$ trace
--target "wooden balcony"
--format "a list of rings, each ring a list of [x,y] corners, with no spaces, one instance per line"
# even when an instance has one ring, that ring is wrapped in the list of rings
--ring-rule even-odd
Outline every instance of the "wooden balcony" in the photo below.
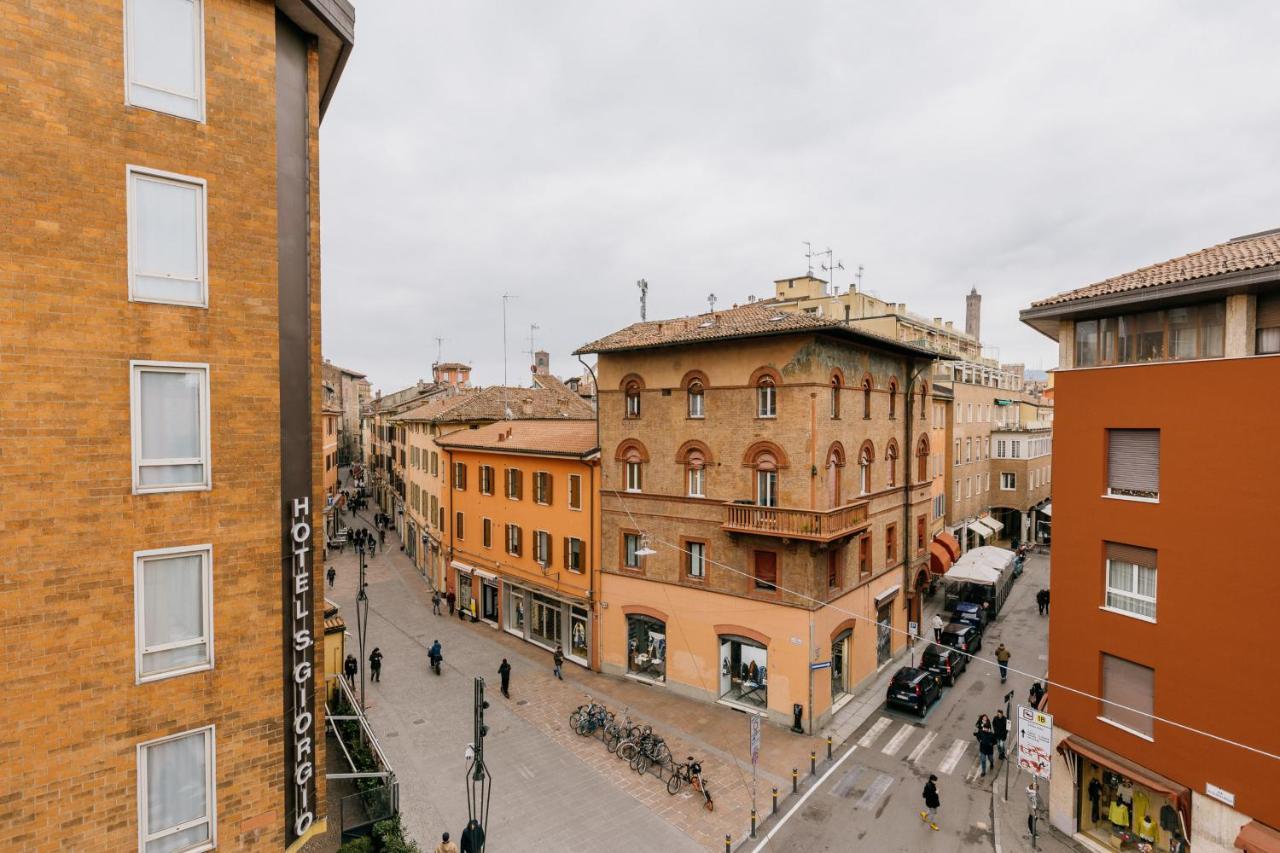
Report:
[[[729,533],[749,534],[826,543],[855,532],[868,523],[868,504],[864,501],[828,510],[811,510],[777,507],[769,507],[731,502],[725,504],[725,518],[721,528]]]

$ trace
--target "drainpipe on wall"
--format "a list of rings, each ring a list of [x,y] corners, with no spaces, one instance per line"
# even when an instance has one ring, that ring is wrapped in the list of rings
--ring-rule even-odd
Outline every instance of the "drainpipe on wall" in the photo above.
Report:
[[[598,525],[595,518],[596,509],[595,500],[596,491],[595,484],[596,470],[602,467],[603,461],[600,428],[600,402],[601,388],[596,372],[578,355],[577,360],[591,376],[595,389],[595,413],[597,464],[592,465],[590,483],[591,487],[590,504],[592,516],[590,526],[593,543],[592,549],[593,567],[589,574],[590,580],[591,613],[594,630],[592,635],[594,642],[593,652],[598,660],[596,668],[599,672],[602,666],[599,659],[601,619],[599,615],[599,603],[597,593],[597,573],[601,571],[602,520]]]
[[[908,362],[908,378],[904,411],[906,422],[904,426],[904,447],[901,454],[904,462],[903,529],[904,533],[903,542],[903,591],[911,589],[912,555],[911,547],[913,533],[911,523],[912,465],[915,460],[912,429],[914,417],[913,407],[915,385],[922,373],[930,367],[929,361],[916,371],[916,360],[912,357]],[[913,633],[908,640],[909,648],[914,648],[916,638]],[[923,609],[922,605],[916,621],[922,618]],[[919,598],[919,590],[913,590],[914,597]],[[911,606],[906,609],[911,613]]]

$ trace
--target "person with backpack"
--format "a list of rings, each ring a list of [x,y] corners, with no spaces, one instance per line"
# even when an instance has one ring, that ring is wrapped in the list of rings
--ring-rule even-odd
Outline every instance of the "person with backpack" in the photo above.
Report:
[[[441,675],[442,648],[438,639],[433,642],[429,650],[428,655],[431,668],[437,675]]]
[[[372,682],[380,682],[380,674],[383,656],[379,648],[375,646],[369,657],[370,673]]]
[[[921,819],[929,824],[931,829],[935,831],[940,830],[937,821],[937,812],[940,807],[940,800],[936,784],[938,776],[931,774],[922,792],[925,810],[920,812]]]

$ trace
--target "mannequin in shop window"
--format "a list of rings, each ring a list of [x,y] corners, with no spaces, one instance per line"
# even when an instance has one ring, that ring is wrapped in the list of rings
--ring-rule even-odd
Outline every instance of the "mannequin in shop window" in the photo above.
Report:
[[[1129,811],[1117,794],[1113,800],[1109,810],[1109,820],[1112,825],[1114,830],[1127,832],[1129,828]]]
[[[758,666],[753,660],[749,665],[747,674],[748,680],[754,683],[759,683],[759,673]]]
[[[1091,821],[1096,824],[1100,819],[1100,810],[1103,791],[1103,787],[1099,779],[1093,778],[1090,782],[1087,790],[1091,808]]]

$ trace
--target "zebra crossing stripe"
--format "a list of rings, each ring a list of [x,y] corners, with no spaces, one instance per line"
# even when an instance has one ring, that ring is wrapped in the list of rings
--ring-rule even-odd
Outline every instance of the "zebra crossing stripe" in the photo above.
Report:
[[[882,753],[888,755],[895,755],[903,745],[914,729],[910,723],[904,723],[900,729],[882,749]]]
[[[920,759],[928,749],[937,736],[936,732],[927,732],[917,745],[913,749],[907,757],[907,762],[918,763]]]
[[[881,734],[890,725],[890,720],[885,717],[881,717],[876,722],[863,736],[859,741],[859,746],[868,749]]]
[[[939,772],[946,774],[952,773],[961,759],[968,746],[968,741],[956,738],[944,757],[938,768]]]

